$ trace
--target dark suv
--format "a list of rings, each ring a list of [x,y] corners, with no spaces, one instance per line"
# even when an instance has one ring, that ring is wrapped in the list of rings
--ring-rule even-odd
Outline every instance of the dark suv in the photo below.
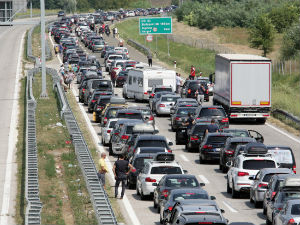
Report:
[[[195,92],[197,91],[202,83],[205,89],[204,95],[204,99],[205,101],[209,101],[209,94],[208,89],[207,82],[203,80],[188,80],[183,84],[181,94],[182,99],[183,98],[196,98],[196,96]]]

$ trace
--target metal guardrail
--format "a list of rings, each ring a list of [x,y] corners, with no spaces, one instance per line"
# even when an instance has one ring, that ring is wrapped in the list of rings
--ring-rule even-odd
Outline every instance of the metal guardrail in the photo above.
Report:
[[[284,110],[278,109],[273,109],[271,113],[273,114],[277,114],[282,115],[288,119],[296,123],[296,124],[300,126],[300,118],[293,115]]]
[[[47,67],[47,74],[51,75],[53,79],[53,88],[57,91],[57,95],[60,105],[61,109],[61,116],[65,121],[73,144],[75,148],[75,152],[85,180],[88,191],[90,195],[96,217],[99,224],[116,225],[117,221],[111,206],[110,202],[106,193],[102,185],[100,180],[98,179],[97,170],[94,162],[88,147],[85,141],[82,133],[72,111],[70,107],[64,91],[60,83],[61,79],[58,75],[56,70]]]
[[[26,99],[27,100],[26,105],[26,156],[25,187],[25,196],[27,203],[25,217],[25,225],[34,224],[41,224],[41,216],[42,204],[40,200],[39,193],[38,170],[37,144],[36,139],[36,127],[35,116],[36,104],[37,104],[32,92],[32,83],[33,77],[35,73],[39,72],[39,70],[35,68],[36,69],[29,70],[27,74]]]
[[[128,44],[138,48],[142,50],[146,55],[152,54],[150,49],[133,40],[132,39],[128,39],[127,42]]]

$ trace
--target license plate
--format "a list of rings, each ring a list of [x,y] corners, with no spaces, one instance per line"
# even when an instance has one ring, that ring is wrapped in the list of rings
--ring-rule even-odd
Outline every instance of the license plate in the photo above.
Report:
[[[220,151],[220,148],[216,148],[215,151],[218,152]]]
[[[185,130],[181,130],[182,133],[185,133]]]
[[[255,114],[244,114],[245,117],[255,117],[257,115]]]

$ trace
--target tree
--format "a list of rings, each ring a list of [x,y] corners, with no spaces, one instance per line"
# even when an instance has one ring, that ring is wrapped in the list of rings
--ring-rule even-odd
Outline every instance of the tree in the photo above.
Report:
[[[299,22],[291,26],[284,34],[281,49],[281,58],[284,60],[288,60],[294,58],[299,54],[300,48],[300,26]]]
[[[263,50],[263,55],[264,57],[273,50],[274,38],[275,33],[275,29],[269,18],[265,15],[260,15],[255,21],[253,26],[250,30],[249,34],[250,34],[249,38],[250,46],[258,49]]]

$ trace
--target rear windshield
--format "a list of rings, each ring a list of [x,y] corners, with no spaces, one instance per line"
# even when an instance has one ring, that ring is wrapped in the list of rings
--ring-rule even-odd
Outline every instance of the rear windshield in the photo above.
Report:
[[[261,181],[265,182],[269,182],[272,176],[276,174],[266,174],[263,178],[263,180]]]
[[[177,115],[188,115],[189,112],[193,114],[194,114],[197,108],[196,108],[190,107],[192,108],[179,108],[177,112]]]
[[[140,112],[141,110],[142,115],[147,116],[147,115],[151,115],[151,111],[147,109],[139,109]]]
[[[155,148],[143,149],[144,148],[140,149],[140,153],[154,153],[165,152],[165,148]]]
[[[203,108],[201,111],[199,116],[201,117],[216,116],[220,116],[224,117],[226,116],[224,110],[217,108]]]
[[[95,41],[94,44],[97,45],[103,45],[105,43],[100,41]]]
[[[286,201],[294,199],[299,199],[300,197],[300,192],[282,192],[282,201]]]
[[[107,117],[110,118],[115,118],[117,113],[119,109],[120,108],[112,108],[114,109],[110,109],[107,114]]]
[[[268,152],[274,154],[272,155],[276,158],[275,159],[278,163],[289,164],[293,164],[293,159],[292,154],[290,150],[274,149],[269,149]]]
[[[156,93],[157,92],[167,91],[172,92],[172,88],[155,88],[154,92]]]
[[[111,121],[109,125],[109,128],[114,128],[116,123],[118,122],[116,121]]]
[[[206,130],[208,125],[196,125],[193,131],[193,134],[197,134],[195,133],[200,134],[204,134],[205,130]]]
[[[167,148],[167,145],[165,141],[159,140],[141,140],[140,142],[139,140],[137,147],[160,147]]]
[[[124,57],[120,56],[110,56],[109,59],[111,60],[115,60],[122,59]]]
[[[210,197],[206,194],[204,193],[199,194],[201,193],[188,192],[186,193],[182,193],[174,194],[173,197],[173,201],[187,200],[192,199],[207,199]]]
[[[298,215],[299,217],[300,213],[300,204],[294,204],[291,209],[291,214],[294,215]]]
[[[117,115],[118,118],[135,119],[143,119],[142,115],[140,114],[142,113],[118,113],[118,117]]]
[[[175,102],[176,100],[180,98],[181,97],[163,97],[162,96],[161,101],[168,102]]]
[[[101,98],[100,100],[100,104],[106,104],[110,102],[110,98]]]
[[[211,136],[209,137],[208,138],[207,143],[212,144],[222,144],[223,147],[225,143],[227,138],[229,137],[227,136]]]
[[[168,187],[172,187],[176,188],[185,187],[189,188],[190,187],[198,187],[199,185],[198,181],[194,178],[189,178],[181,177],[183,178],[178,177],[180,178],[168,178],[166,181],[166,186]]]
[[[138,158],[134,161],[134,162],[133,166],[137,169],[142,169],[147,161],[148,162],[149,162],[153,160],[153,157],[146,157],[144,158],[140,157]]]
[[[166,166],[161,166],[157,167],[152,167],[151,170],[151,174],[182,174],[181,168],[180,167]]]
[[[243,162],[243,169],[255,170],[259,170],[265,168],[275,168],[276,166],[274,161],[270,160],[247,160]]]
[[[190,82],[189,87],[191,89],[198,89],[198,88],[202,83],[205,88],[207,87],[207,82],[203,81],[205,82],[201,81],[203,82],[200,81],[196,81],[198,82]]]
[[[111,89],[112,87],[111,83],[112,82],[108,81],[95,80],[94,82],[93,80],[92,87],[94,89],[101,89],[99,90],[104,89]]]

